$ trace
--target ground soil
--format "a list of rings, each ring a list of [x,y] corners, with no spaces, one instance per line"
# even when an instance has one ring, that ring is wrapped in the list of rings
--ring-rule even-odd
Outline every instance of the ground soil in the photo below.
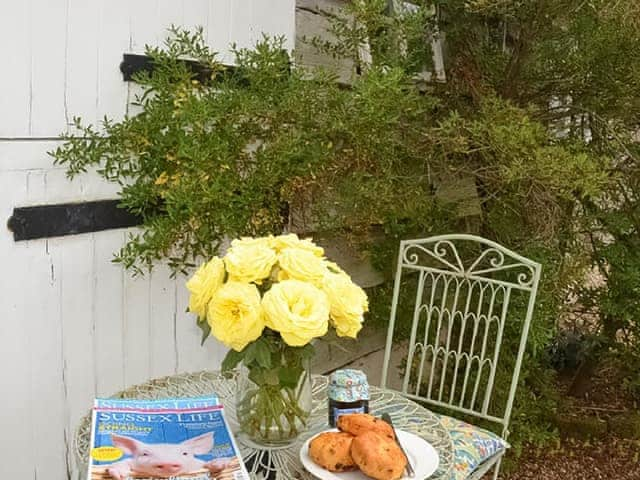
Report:
[[[558,447],[544,452],[533,452],[524,455],[518,462],[517,470],[507,475],[501,475],[500,479],[506,480],[640,480],[640,465],[639,461],[640,447],[640,442],[636,440],[624,440],[608,437],[603,439],[591,442],[582,442],[566,440]]]
[[[587,440],[578,440],[567,437],[561,438],[556,445],[544,449],[527,451],[517,462],[516,470],[499,476],[503,480],[640,480],[640,439],[622,439],[609,432],[604,437]],[[602,420],[606,420],[611,416],[626,412],[638,411],[638,402],[629,397],[622,386],[619,370],[615,364],[610,363],[599,367],[589,382],[589,386],[580,398],[568,396],[572,380],[571,375],[561,376],[558,387],[562,395],[562,408],[571,415]]]

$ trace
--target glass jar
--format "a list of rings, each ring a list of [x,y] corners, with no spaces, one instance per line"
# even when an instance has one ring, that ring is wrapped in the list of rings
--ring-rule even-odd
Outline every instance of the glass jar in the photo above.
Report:
[[[328,421],[330,427],[335,427],[339,416],[348,413],[369,413],[369,388],[366,375],[362,371],[354,369],[344,369],[335,371],[330,375],[328,389]]]
[[[259,369],[250,370],[242,365],[238,379],[236,398],[236,410],[237,420],[240,427],[240,440],[247,445],[261,447],[283,447],[295,441],[297,437],[307,429],[312,407],[312,391],[310,367],[310,359],[304,359],[298,367],[294,368],[283,365],[273,366],[273,370],[286,367],[290,373],[287,378],[280,378],[276,375],[266,378],[264,372]]]

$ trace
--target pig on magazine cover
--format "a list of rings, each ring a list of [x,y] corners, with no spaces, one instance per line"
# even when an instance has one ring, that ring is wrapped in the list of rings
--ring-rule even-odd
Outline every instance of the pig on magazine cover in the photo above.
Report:
[[[118,448],[131,457],[106,467],[108,474],[115,480],[127,480],[130,475],[143,476],[154,478],[169,478],[205,470],[214,478],[224,470],[238,466],[238,459],[218,459],[206,462],[195,457],[197,455],[206,455],[211,451],[214,445],[213,431],[173,444],[167,443],[148,444],[136,439],[127,436],[112,434],[111,437],[113,446]]]

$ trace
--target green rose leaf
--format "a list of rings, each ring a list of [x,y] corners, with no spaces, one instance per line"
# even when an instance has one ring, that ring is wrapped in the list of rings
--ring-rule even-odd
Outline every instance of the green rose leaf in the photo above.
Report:
[[[255,359],[260,366],[266,368],[271,368],[271,352],[268,343],[264,341],[256,341],[255,350]]]
[[[313,357],[315,350],[311,344],[308,344],[302,347],[289,347],[284,350],[284,355],[287,366],[294,366],[301,367],[304,361],[309,359]]]
[[[234,369],[243,359],[245,355],[245,351],[246,349],[240,352],[236,351],[232,349],[227,352],[227,353],[221,365],[222,371],[228,371]]]
[[[282,367],[277,370],[280,383],[283,387],[290,388],[295,388],[304,370],[300,367]]]
[[[206,339],[210,336],[211,328],[209,324],[206,320],[207,319],[203,317],[198,319],[197,323],[198,327],[202,330],[201,347],[203,345]]]
[[[271,368],[271,352],[267,341],[263,338],[259,338],[247,346],[244,351],[245,351],[244,363],[247,367],[251,368],[252,365],[256,364],[261,367],[266,368]]]
[[[250,367],[251,364],[255,361],[256,357],[256,344],[260,341],[259,339],[255,341],[248,344],[243,351],[245,352],[244,361],[245,366]]]

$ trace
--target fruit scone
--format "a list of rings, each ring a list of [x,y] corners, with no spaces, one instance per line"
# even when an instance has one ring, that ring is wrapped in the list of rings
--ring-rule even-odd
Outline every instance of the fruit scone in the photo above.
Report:
[[[354,413],[340,416],[337,421],[337,427],[342,431],[357,436],[363,433],[372,431],[378,433],[384,437],[395,439],[393,429],[390,425],[379,418],[369,414],[363,413]]]
[[[372,431],[368,431],[360,434],[353,439],[351,447],[351,454],[355,463],[363,473],[377,480],[396,480],[402,477],[404,471],[407,464],[407,460],[404,454],[395,441],[376,432]]]
[[[343,432],[325,432],[315,437],[309,444],[309,456],[315,463],[328,470],[334,472],[343,472],[358,469],[351,455],[351,449],[353,438],[351,434]]]

